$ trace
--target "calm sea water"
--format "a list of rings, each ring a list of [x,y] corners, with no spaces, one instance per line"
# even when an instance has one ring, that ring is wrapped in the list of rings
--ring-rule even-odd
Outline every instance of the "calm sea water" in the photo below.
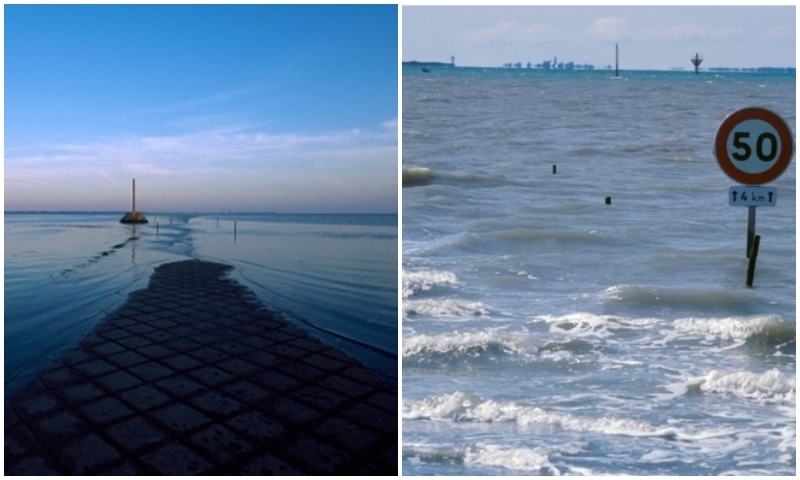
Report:
[[[225,215],[151,214],[147,225],[132,226],[119,224],[120,214],[72,213],[6,213],[4,219],[5,268],[4,272],[5,396],[19,388],[65,349],[77,343],[102,318],[124,302],[130,292],[146,287],[153,269],[162,263],[195,258],[234,265],[233,278],[253,290],[266,306],[330,344],[354,356],[389,382],[397,383],[397,315],[398,215],[294,215],[260,214]]]
[[[403,474],[485,474],[784,475],[796,473],[796,163],[771,185],[778,188],[777,206],[757,208],[757,234],[762,235],[753,289],[745,287],[747,208],[728,206],[727,188],[736,184],[721,171],[712,152],[715,133],[725,116],[741,107],[758,106],[774,110],[795,130],[795,75],[719,74],[680,72],[623,72],[618,80],[606,71],[573,72],[497,69],[435,69],[428,74],[407,66],[403,71],[403,215],[402,258]]]

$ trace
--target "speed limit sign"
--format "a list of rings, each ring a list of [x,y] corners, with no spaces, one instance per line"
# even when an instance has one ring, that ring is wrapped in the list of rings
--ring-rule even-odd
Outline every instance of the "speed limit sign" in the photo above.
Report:
[[[763,108],[751,107],[735,111],[726,117],[718,129],[714,144],[717,161],[724,172],[732,179],[746,185],[761,185],[776,179],[789,165],[793,152],[793,141],[791,132],[788,126],[777,114]]]

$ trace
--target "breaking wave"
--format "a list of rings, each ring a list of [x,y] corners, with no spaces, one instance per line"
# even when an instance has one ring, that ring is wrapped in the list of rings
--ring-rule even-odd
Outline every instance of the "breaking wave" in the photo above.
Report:
[[[442,317],[464,317],[489,316],[490,312],[488,306],[482,302],[461,300],[457,299],[449,298],[445,299],[406,300],[402,302],[403,317],[419,316]]]
[[[420,335],[403,339],[402,357],[423,356],[459,356],[474,357],[486,354],[523,354],[536,352],[536,347],[531,344],[526,335],[515,334],[493,331],[480,331],[476,332],[458,332],[434,335]]]
[[[693,379],[689,381],[687,386],[689,391],[718,394],[731,395],[741,398],[762,401],[795,402],[796,396],[796,376],[783,373],[775,369],[763,373],[741,372],[727,373],[713,370],[703,377]]]
[[[455,285],[458,281],[456,275],[450,272],[442,271],[427,271],[409,272],[403,269],[402,297],[405,299],[410,297],[417,292],[429,290],[435,286],[440,285]]]
[[[728,340],[737,341],[754,340],[763,341],[770,344],[776,344],[788,342],[794,340],[796,335],[796,328],[794,323],[790,323],[778,315],[759,315],[747,317],[699,318],[695,317],[678,319],[672,324],[676,333],[693,334],[701,336],[708,340]]]
[[[595,418],[587,418],[560,411],[549,410],[536,406],[526,405],[513,401],[496,401],[457,391],[453,393],[448,393],[431,396],[421,400],[404,400],[402,414],[404,420],[422,420],[495,423],[500,422],[511,422],[521,426],[536,425],[556,428],[576,432],[588,432],[635,437],[658,437],[670,440],[696,440],[730,435],[728,431],[689,433],[675,427],[656,427],[644,421],[606,416]]]

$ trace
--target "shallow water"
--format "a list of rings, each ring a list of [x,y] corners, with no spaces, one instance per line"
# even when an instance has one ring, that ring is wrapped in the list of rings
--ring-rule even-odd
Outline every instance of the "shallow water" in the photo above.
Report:
[[[762,237],[753,289],[745,287],[746,209],[727,205],[727,188],[736,184],[720,170],[713,155],[713,136],[726,114],[746,106],[761,106],[777,112],[795,130],[795,77],[743,74],[693,76],[685,72],[631,72],[616,80],[606,72],[555,72],[468,68],[433,70],[429,75],[408,67],[403,70],[403,462],[403,474],[664,474],[794,474],[796,462],[795,163],[772,185],[778,188],[778,205],[757,209],[757,233]]]
[[[397,215],[333,215],[329,216],[248,214],[237,216],[202,216],[183,214],[148,214],[150,224],[133,226],[119,224],[120,214],[74,213],[6,213],[4,218],[5,240],[5,396],[19,388],[65,349],[75,344],[102,318],[124,302],[130,292],[146,287],[153,269],[162,263],[190,258],[217,261],[235,266],[233,277],[253,290],[268,307],[356,358],[390,382],[397,381]],[[234,219],[237,223],[236,239],[233,234]]]

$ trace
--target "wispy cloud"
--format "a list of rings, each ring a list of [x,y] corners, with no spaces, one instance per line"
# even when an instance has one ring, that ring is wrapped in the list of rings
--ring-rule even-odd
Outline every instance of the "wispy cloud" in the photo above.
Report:
[[[532,42],[556,40],[561,36],[561,32],[556,28],[550,25],[544,24],[530,24],[524,25],[520,24],[515,21],[502,20],[489,27],[472,30],[467,35],[469,40],[473,43],[484,43],[497,41],[514,42]]]
[[[701,25],[689,24],[656,25],[638,26],[632,25],[627,19],[618,17],[601,17],[594,20],[584,31],[588,37],[598,41],[618,41],[625,40],[666,42],[699,39],[725,40],[737,37],[743,34],[741,29],[726,27],[710,27]]]
[[[7,208],[81,209],[96,205],[99,198],[113,198],[123,207],[130,177],[142,179],[142,189],[148,188],[147,201],[162,208],[242,208],[256,209],[280,204],[285,208],[323,211],[329,208],[375,209],[389,211],[397,207],[397,119],[389,119],[371,129],[349,129],[318,134],[277,134],[233,128],[201,131],[172,136],[128,136],[89,143],[52,145],[39,148],[33,153],[17,155],[6,151],[5,178]]]

